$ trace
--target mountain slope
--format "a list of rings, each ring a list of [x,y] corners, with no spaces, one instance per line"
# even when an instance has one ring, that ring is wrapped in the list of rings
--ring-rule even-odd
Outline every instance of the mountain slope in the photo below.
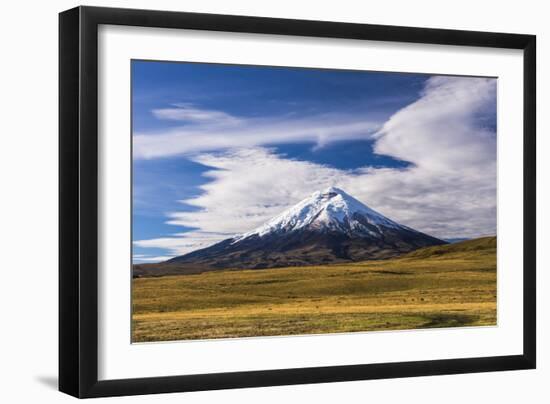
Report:
[[[321,192],[316,192],[310,196],[251,232],[245,233],[232,239],[234,243],[256,236],[260,237],[272,234],[278,235],[303,230],[312,230],[320,232],[331,232],[347,234],[351,236],[374,236],[381,231],[380,226],[392,229],[405,228],[383,216],[344,192],[337,188],[331,187]]]
[[[338,188],[330,188],[323,191],[318,191],[252,231],[227,239],[212,246],[157,264],[156,268],[165,267],[178,267],[182,273],[194,273],[206,270],[229,268],[251,269],[324,264],[390,258],[422,247],[446,244],[446,242],[399,224],[380,214]],[[136,268],[154,268],[154,265],[141,265]]]
[[[445,245],[439,246],[428,247],[416,250],[403,256],[403,258],[409,258],[420,259],[444,256],[449,254],[466,253],[481,253],[493,254],[496,252],[497,244],[497,240],[496,236],[489,236]]]

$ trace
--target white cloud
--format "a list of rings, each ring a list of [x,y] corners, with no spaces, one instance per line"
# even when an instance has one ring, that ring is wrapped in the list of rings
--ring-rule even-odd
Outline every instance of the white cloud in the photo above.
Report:
[[[138,255],[133,255],[133,262],[148,263],[153,263],[165,261],[171,258],[173,258],[173,256],[152,256],[137,254]]]
[[[213,233],[202,231],[190,231],[190,232],[174,234],[173,237],[167,237],[144,240],[133,241],[135,246],[143,248],[162,248],[168,250],[172,255],[166,259],[188,252],[199,249],[204,248],[217,242],[223,240],[232,236],[233,234]]]
[[[494,165],[496,153],[496,140],[494,131],[483,127],[480,118],[489,115],[496,102],[496,80],[492,79],[446,77],[440,76],[429,79],[420,99],[397,112],[386,122],[378,133],[379,138],[375,145],[375,152],[413,162],[426,169],[445,170],[467,167],[485,162]]]
[[[325,114],[305,117],[287,116],[272,118],[239,118],[219,111],[201,110],[180,104],[180,107],[154,110],[153,114],[158,118],[185,121],[187,125],[165,130],[159,133],[135,133],[133,137],[133,154],[135,159],[148,159],[236,148],[258,147],[256,146],[309,142],[314,142],[320,147],[339,140],[367,139],[380,129],[380,123],[362,116],[339,114]]]
[[[180,255],[224,239],[233,234],[248,231],[317,190],[330,186],[338,186],[376,210],[401,223],[441,238],[472,237],[496,233],[496,133],[484,125],[483,116],[494,112],[496,97],[496,80],[446,77],[435,77],[429,80],[420,99],[394,114],[377,132],[374,149],[378,153],[409,161],[413,165],[404,169],[366,167],[358,170],[346,171],[309,162],[288,159],[264,147],[251,147],[231,149],[215,153],[201,153],[194,157],[196,161],[212,167],[206,174],[211,181],[202,187],[203,193],[198,197],[183,201],[201,209],[194,212],[174,212],[169,215],[169,224],[193,227],[197,230],[172,237],[135,242],[137,246],[165,248],[175,255]]]
[[[190,104],[181,103],[179,104],[173,104],[172,108],[155,109],[151,111],[156,118],[163,120],[168,120],[181,121],[190,123],[194,123],[220,125],[234,125],[242,123],[242,120],[222,111],[212,110],[200,109]]]

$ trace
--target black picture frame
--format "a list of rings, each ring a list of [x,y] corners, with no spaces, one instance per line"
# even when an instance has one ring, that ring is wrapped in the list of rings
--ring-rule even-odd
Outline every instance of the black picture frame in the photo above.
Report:
[[[87,7],[78,7],[59,14],[59,218],[59,390],[79,398],[176,392],[390,378],[525,369],[533,369],[536,365],[536,164],[535,160],[536,134],[536,36],[528,35],[358,24],[175,12]],[[523,354],[506,356],[288,369],[98,381],[98,153],[98,28],[99,24],[187,29],[381,41],[519,49],[524,51],[523,125],[524,153],[523,160],[524,179]]]

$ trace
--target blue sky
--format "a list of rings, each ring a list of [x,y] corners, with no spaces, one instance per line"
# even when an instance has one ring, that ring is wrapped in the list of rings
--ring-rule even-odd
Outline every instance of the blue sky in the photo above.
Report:
[[[237,233],[250,230],[324,185],[337,185],[391,218],[441,237],[463,237],[495,233],[496,141],[496,79],[440,77],[416,74],[141,61],[132,61],[133,177],[133,233],[135,262],[151,262],[201,248]],[[471,197],[456,198],[457,190],[475,185],[484,192],[473,203]],[[453,213],[429,215],[454,201]],[[457,168],[469,173],[471,181],[457,180]]]

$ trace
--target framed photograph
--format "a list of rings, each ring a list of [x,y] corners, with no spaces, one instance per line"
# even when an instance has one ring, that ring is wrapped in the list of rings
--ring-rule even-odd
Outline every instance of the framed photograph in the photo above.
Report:
[[[535,368],[535,316],[535,36],[527,35],[172,12],[80,7],[60,13],[60,255],[59,390],[79,398],[480,372]]]

